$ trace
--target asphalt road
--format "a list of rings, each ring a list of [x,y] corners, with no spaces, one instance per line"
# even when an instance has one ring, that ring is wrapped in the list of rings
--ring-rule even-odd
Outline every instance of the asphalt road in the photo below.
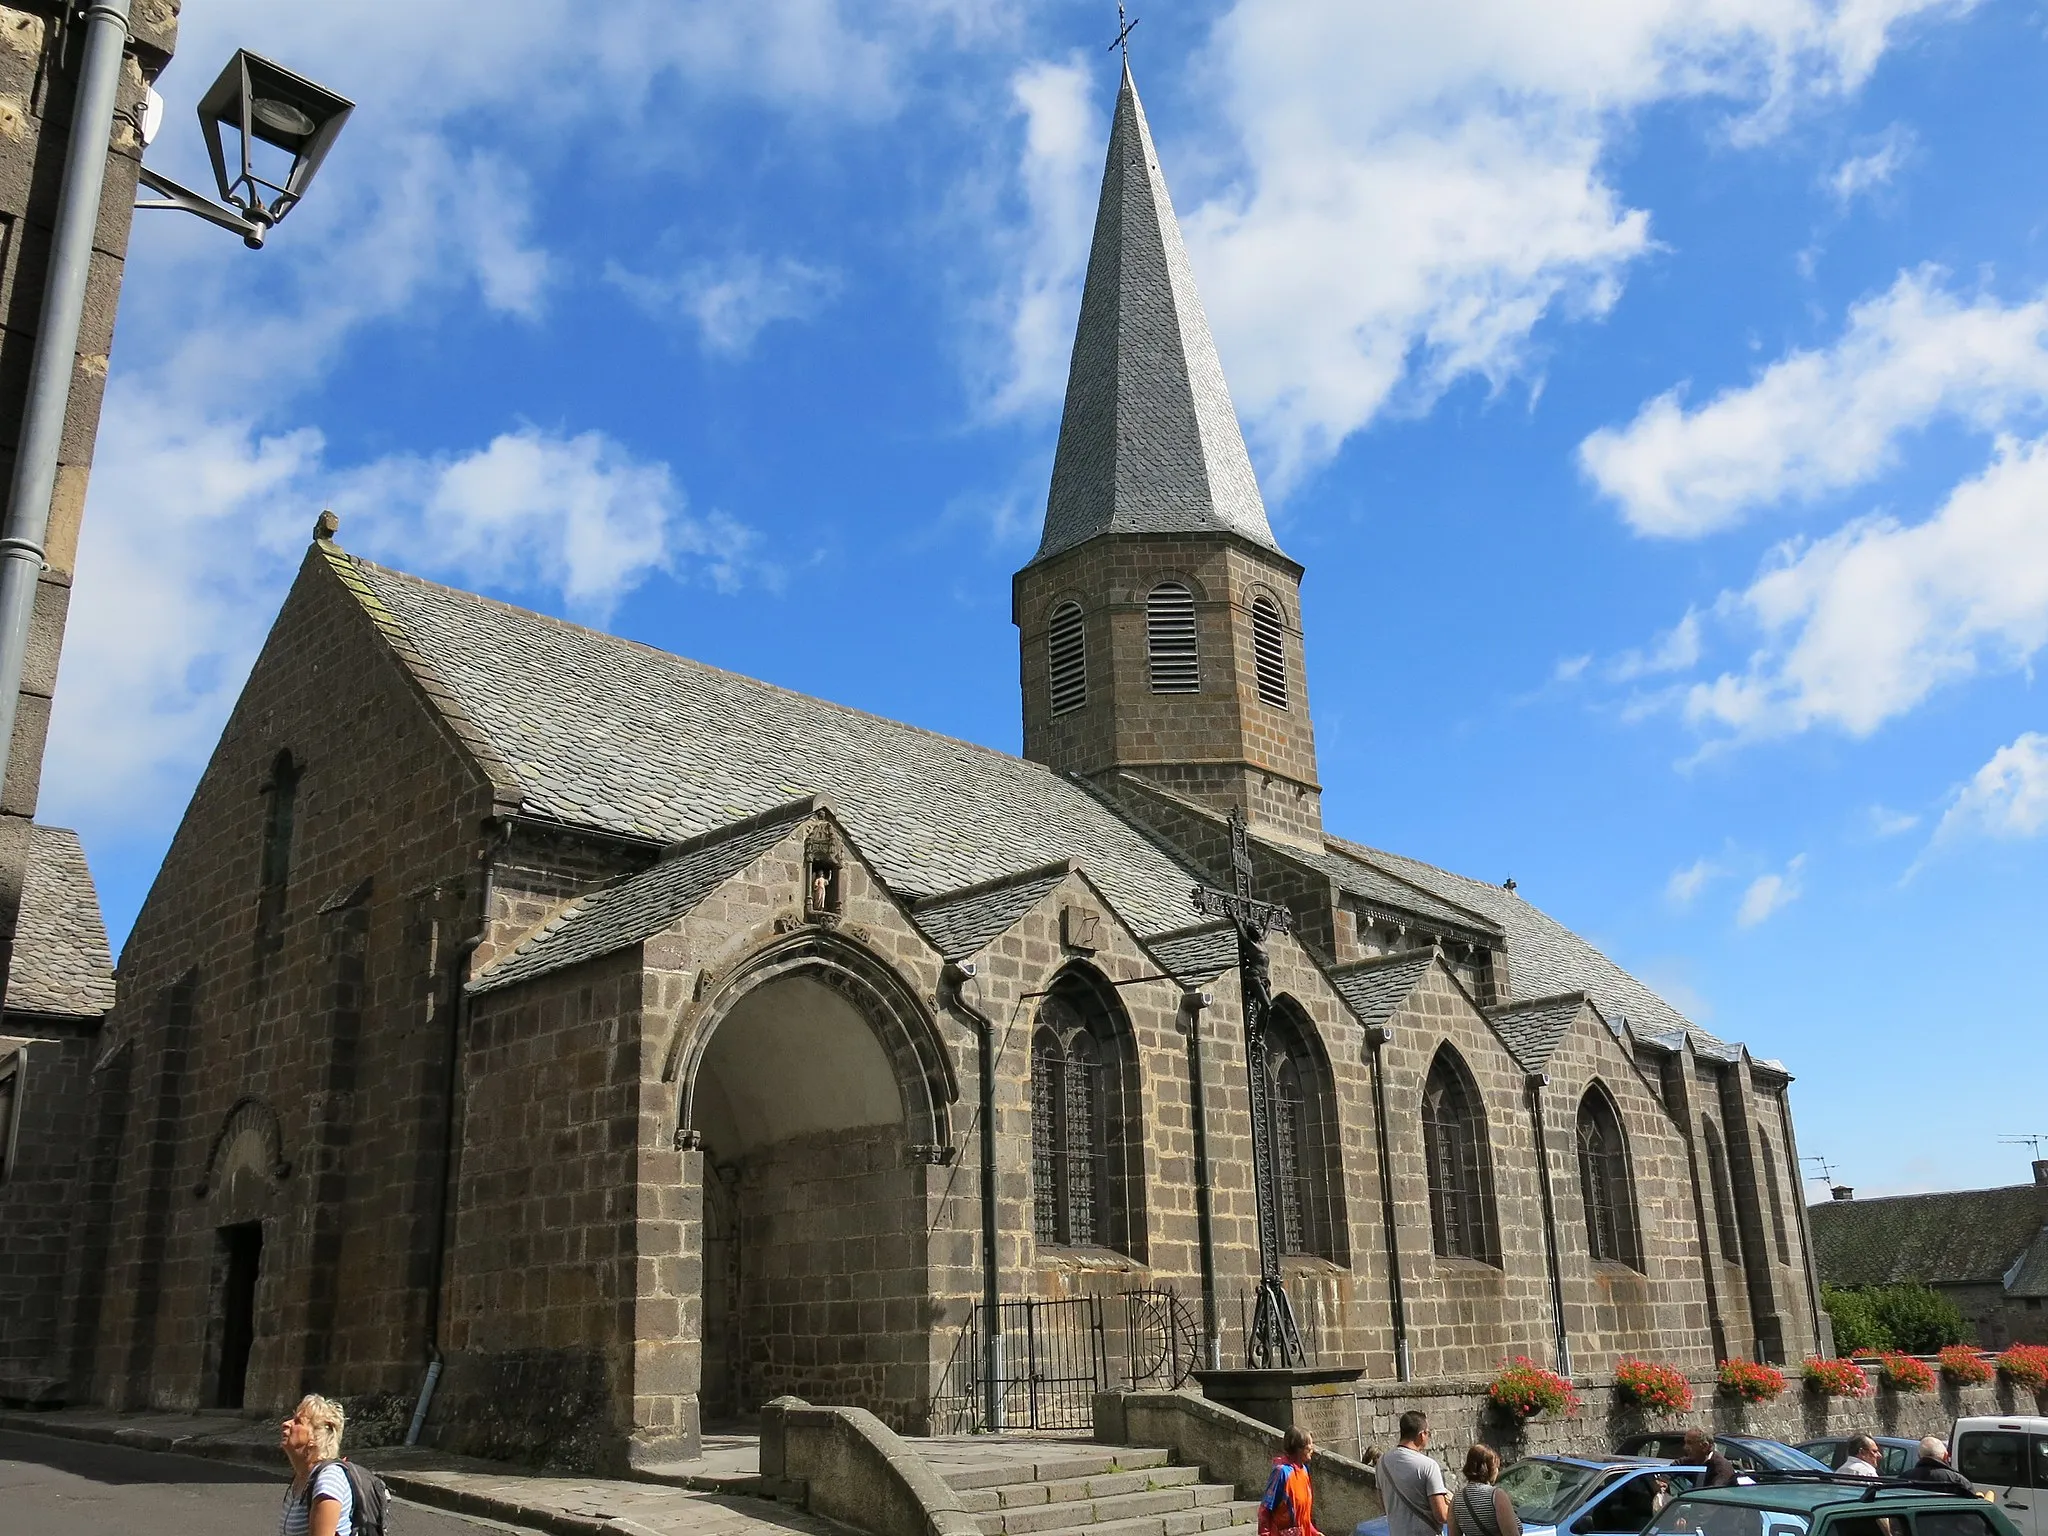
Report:
[[[277,1530],[283,1480],[257,1470],[195,1458],[0,1430],[0,1536],[237,1536],[270,1536]],[[473,1536],[515,1528],[394,1501],[391,1525],[405,1536]]]

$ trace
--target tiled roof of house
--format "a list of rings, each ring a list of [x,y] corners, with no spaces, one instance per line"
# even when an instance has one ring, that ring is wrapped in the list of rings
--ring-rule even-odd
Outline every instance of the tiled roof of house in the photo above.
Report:
[[[2006,1275],[2005,1287],[2010,1295],[2029,1298],[2048,1297],[2048,1225],[2044,1227]]]
[[[1528,1071],[1541,1071],[1589,999],[1582,993],[1569,993],[1553,997],[1531,999],[1484,1009],[1486,1015],[1518,1061]]]
[[[1141,935],[1186,928],[1193,875],[1081,787],[1032,762],[820,700],[535,613],[426,581],[336,552],[445,688],[515,782],[528,814],[664,840],[687,840],[810,794],[828,794],[839,819],[894,893],[911,902],[1079,856],[1104,896]]]
[[[109,944],[94,884],[76,832],[38,824],[30,827],[30,846],[5,1005],[8,1012],[91,1018],[103,1016],[115,1003],[115,985]]]
[[[1435,948],[1423,948],[1349,964],[1332,972],[1333,983],[1363,1024],[1369,1027],[1386,1021],[1438,960]]]
[[[1228,532],[1276,548],[1141,104],[1127,68],[1117,103],[1072,356],[1039,558],[1043,559],[1104,533]]]
[[[684,846],[647,869],[569,901],[511,951],[470,982],[470,991],[483,994],[618,951],[664,930],[716,891],[718,887],[790,834],[793,824],[812,813],[816,802],[805,799],[732,830],[708,836]]]
[[[1923,1284],[1999,1284],[2041,1236],[2048,1209],[2048,1192],[2036,1185],[1821,1202],[1808,1207],[1817,1272],[1823,1283],[1846,1286],[1911,1282]]]
[[[1051,866],[956,893],[923,899],[912,908],[912,919],[948,961],[971,955],[1002,934],[1068,876],[1074,866],[1066,860]]]

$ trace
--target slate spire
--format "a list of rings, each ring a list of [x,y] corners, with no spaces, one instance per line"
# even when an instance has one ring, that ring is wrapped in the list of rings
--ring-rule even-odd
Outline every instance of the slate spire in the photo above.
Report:
[[[1116,108],[1073,352],[1039,561],[1103,533],[1233,533],[1277,551],[1132,75],[1126,63]]]

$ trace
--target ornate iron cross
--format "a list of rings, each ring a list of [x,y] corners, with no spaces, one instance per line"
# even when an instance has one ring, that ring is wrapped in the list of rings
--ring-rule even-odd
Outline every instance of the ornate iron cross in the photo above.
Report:
[[[1272,1005],[1269,962],[1263,942],[1269,933],[1292,931],[1293,917],[1285,906],[1254,900],[1248,827],[1241,809],[1233,808],[1229,821],[1233,888],[1229,893],[1199,886],[1192,891],[1195,910],[1231,921],[1237,933],[1252,1129],[1253,1175],[1261,1273],[1252,1329],[1247,1339],[1248,1364],[1255,1369],[1301,1366],[1306,1363],[1297,1325],[1285,1288],[1281,1265],[1280,1195],[1274,1107],[1265,1041]]]

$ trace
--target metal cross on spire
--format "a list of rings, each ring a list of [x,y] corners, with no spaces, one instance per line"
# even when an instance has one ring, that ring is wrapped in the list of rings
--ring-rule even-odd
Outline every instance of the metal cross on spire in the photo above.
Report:
[[[1280,1191],[1273,1097],[1265,1039],[1273,1003],[1264,938],[1273,931],[1290,932],[1294,921],[1286,906],[1254,900],[1248,828],[1242,810],[1234,807],[1229,820],[1233,890],[1228,893],[1201,886],[1192,891],[1195,910],[1230,920],[1237,933],[1252,1130],[1253,1174],[1261,1273],[1253,1324],[1247,1339],[1248,1364],[1255,1369],[1303,1366],[1307,1363],[1281,1269]]]
[[[1116,38],[1109,47],[1110,51],[1121,49],[1126,66],[1128,63],[1128,36],[1142,18],[1134,17],[1126,20],[1126,9],[1124,0],[1118,0],[1119,31]]]

